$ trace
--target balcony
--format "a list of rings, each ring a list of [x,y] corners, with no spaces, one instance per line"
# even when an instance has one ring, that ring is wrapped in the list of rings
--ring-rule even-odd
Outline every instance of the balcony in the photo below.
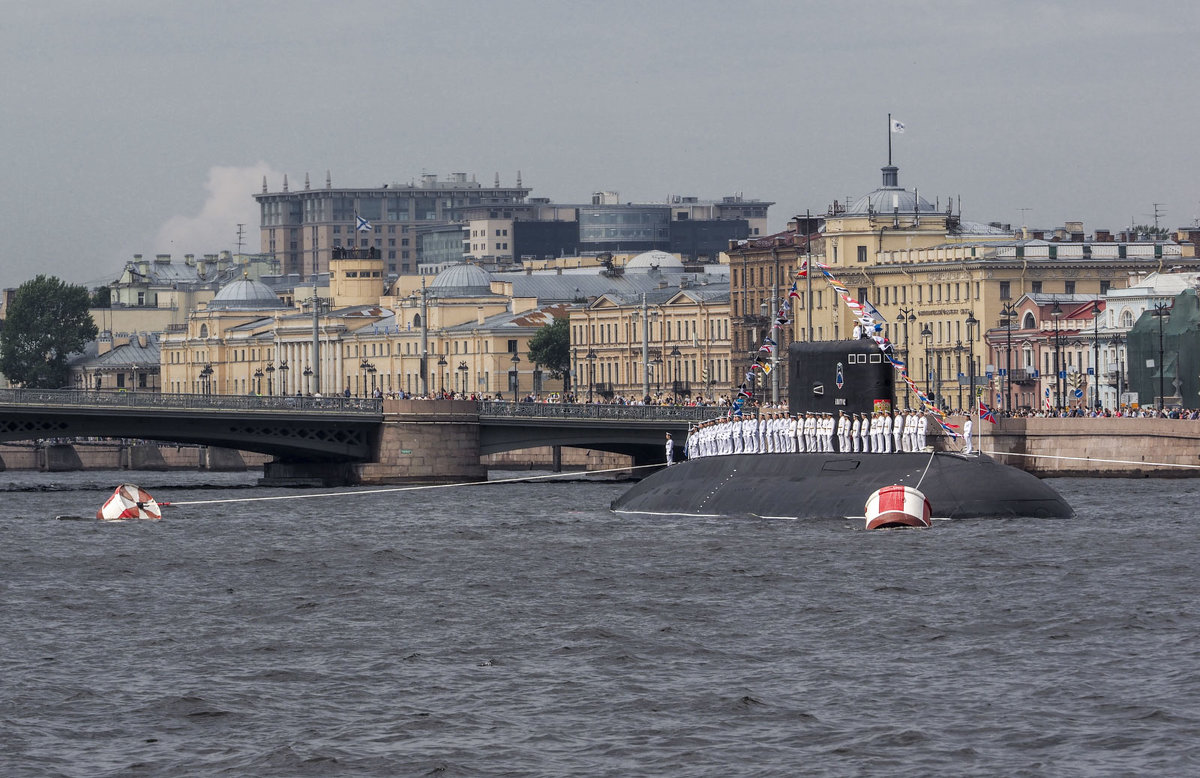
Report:
[[[1012,383],[1025,384],[1030,384],[1034,383],[1038,380],[1033,374],[1032,370],[1025,368],[1014,368],[1010,374],[1010,379]]]

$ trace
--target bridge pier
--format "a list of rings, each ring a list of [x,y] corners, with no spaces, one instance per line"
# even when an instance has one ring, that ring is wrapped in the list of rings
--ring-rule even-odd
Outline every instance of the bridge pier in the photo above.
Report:
[[[50,444],[42,447],[39,452],[40,469],[47,472],[67,472],[82,470],[82,462],[74,446],[69,444]]]
[[[374,446],[374,461],[353,464],[355,484],[450,483],[486,480],[487,470],[481,463],[479,416],[477,403],[473,401],[383,400],[384,418],[379,437]]]

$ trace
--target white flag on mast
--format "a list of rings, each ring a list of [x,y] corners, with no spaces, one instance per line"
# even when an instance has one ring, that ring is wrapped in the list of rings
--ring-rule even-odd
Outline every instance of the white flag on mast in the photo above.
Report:
[[[898,120],[892,118],[891,123],[891,132],[895,134],[903,134],[905,131],[905,125]]]

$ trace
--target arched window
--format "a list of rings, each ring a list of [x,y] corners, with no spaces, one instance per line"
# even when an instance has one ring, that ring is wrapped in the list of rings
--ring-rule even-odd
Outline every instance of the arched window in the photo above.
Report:
[[[1037,326],[1035,318],[1032,312],[1026,312],[1022,322],[1021,329],[1035,329]]]
[[[412,321],[412,328],[417,329],[421,328],[421,318],[420,314],[415,314]]]
[[[202,324],[200,330],[199,334],[200,338],[209,338],[209,332],[207,324]]]
[[[1124,328],[1129,328],[1133,326],[1133,313],[1127,309],[1122,311],[1120,319],[1121,327]]]

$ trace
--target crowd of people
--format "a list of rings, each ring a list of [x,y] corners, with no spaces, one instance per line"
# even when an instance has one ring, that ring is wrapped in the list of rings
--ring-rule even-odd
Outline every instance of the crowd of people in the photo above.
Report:
[[[893,453],[926,450],[929,424],[925,414],[914,412],[839,413],[836,417],[830,413],[816,412],[791,415],[781,410],[766,410],[754,415],[724,416],[691,426],[684,448],[689,459],[711,456],[745,453]]]

